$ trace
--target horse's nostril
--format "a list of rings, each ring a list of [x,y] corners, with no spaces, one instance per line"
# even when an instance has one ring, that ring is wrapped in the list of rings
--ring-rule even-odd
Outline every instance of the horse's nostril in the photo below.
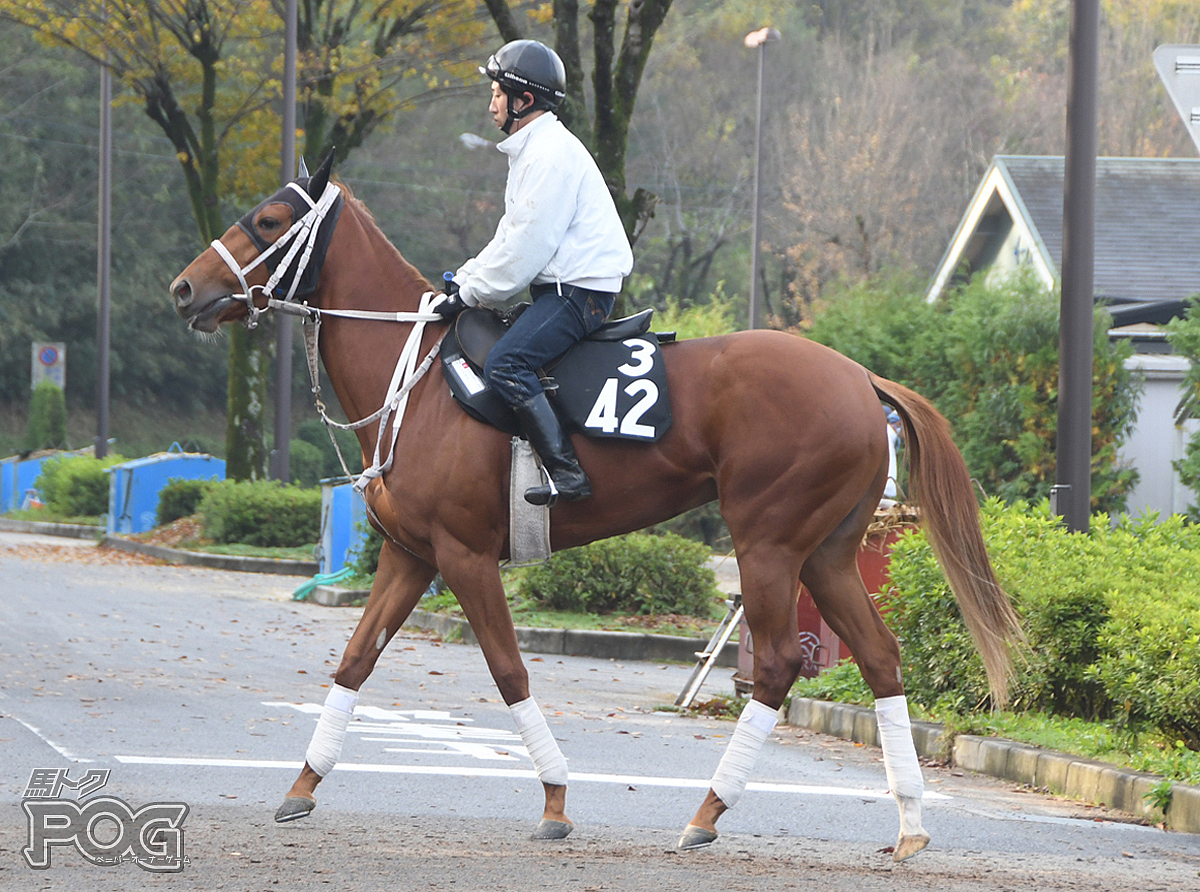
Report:
[[[192,301],[192,290],[189,282],[185,279],[180,279],[174,286],[172,291],[175,302],[178,306],[186,306]]]

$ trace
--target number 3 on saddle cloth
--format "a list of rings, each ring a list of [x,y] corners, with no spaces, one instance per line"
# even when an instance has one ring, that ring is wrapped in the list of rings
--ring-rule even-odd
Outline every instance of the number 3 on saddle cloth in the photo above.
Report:
[[[660,345],[674,340],[674,333],[650,333],[649,329],[653,309],[605,324],[539,372],[551,401],[565,427],[587,435],[655,442],[667,431],[672,421],[664,361]],[[485,382],[482,371],[488,352],[526,305],[520,305],[505,316],[484,307],[461,311],[441,347],[442,367],[454,398],[468,414],[514,436],[521,433],[514,413]]]

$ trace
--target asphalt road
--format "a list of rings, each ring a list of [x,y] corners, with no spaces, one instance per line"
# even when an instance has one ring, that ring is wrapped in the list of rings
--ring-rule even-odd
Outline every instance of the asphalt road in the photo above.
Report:
[[[567,808],[578,828],[566,842],[532,843],[527,838],[540,814],[541,791],[477,649],[417,635],[396,637],[364,689],[340,767],[318,788],[318,809],[305,821],[275,826],[271,815],[298,771],[332,672],[359,612],[290,602],[296,579],[162,566],[79,543],[0,533],[0,884],[0,889],[105,890],[167,885],[182,889],[347,889],[753,890],[1200,890],[1200,838],[1123,823],[1110,813],[934,767],[926,768],[931,849],[897,867],[884,849],[894,841],[898,823],[877,750],[781,726],[767,745],[745,799],[721,821],[722,838],[706,851],[678,854],[672,845],[702,797],[733,724],[659,711],[682,688],[691,667],[566,657],[528,657],[533,690],[569,760],[573,779]],[[129,863],[97,867],[69,847],[52,847],[50,868],[32,871],[22,856],[31,824],[21,804],[35,770],[66,769],[69,782],[107,769],[105,793],[136,809],[153,802],[187,803],[183,843],[188,862],[180,873],[155,875]],[[732,692],[727,670],[716,671],[701,695]]]

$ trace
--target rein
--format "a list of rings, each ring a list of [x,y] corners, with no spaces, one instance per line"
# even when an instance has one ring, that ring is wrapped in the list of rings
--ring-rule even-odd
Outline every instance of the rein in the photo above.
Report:
[[[294,301],[299,283],[307,270],[318,242],[322,222],[341,198],[341,189],[330,182],[316,203],[298,184],[290,183],[288,187],[304,198],[310,208],[280,239],[260,252],[254,260],[242,268],[220,239],[210,244],[238,279],[243,291],[229,297],[246,304],[250,315],[246,323],[248,328],[255,329],[261,316],[272,310],[301,317],[305,323],[305,351],[316,408],[326,427],[346,477],[352,477],[332,429],[357,430],[376,421],[380,423],[372,462],[354,482],[354,488],[361,496],[371,480],[380,477],[392,467],[395,456],[395,446],[411,390],[430,368],[450,327],[444,330],[418,366],[417,358],[426,323],[444,320],[432,309],[447,297],[431,291],[423,294],[417,311],[378,311],[321,309]],[[357,422],[339,423],[330,418],[321,396],[318,341],[322,316],[363,320],[414,323],[396,364],[382,407]],[[286,247],[286,251],[264,285],[249,286],[245,276]],[[291,284],[284,299],[271,297],[284,277],[295,266]],[[261,309],[255,302],[255,292],[266,299]],[[390,423],[386,456],[383,451],[383,439]]]

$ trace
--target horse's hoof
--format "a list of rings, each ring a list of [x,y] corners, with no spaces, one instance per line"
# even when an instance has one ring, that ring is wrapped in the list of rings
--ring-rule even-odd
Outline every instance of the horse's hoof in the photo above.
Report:
[[[683,851],[694,850],[704,848],[710,845],[717,839],[718,835],[716,831],[689,824],[682,835],[677,844],[677,849]]]
[[[554,840],[566,838],[573,831],[573,825],[568,822],[546,819],[542,819],[532,835],[530,840]]]
[[[283,823],[306,817],[316,806],[315,800],[305,797],[287,796],[275,814],[274,819],[276,823]]]
[[[928,846],[931,838],[928,833],[918,833],[900,837],[893,853],[893,860],[898,863],[907,860]]]

